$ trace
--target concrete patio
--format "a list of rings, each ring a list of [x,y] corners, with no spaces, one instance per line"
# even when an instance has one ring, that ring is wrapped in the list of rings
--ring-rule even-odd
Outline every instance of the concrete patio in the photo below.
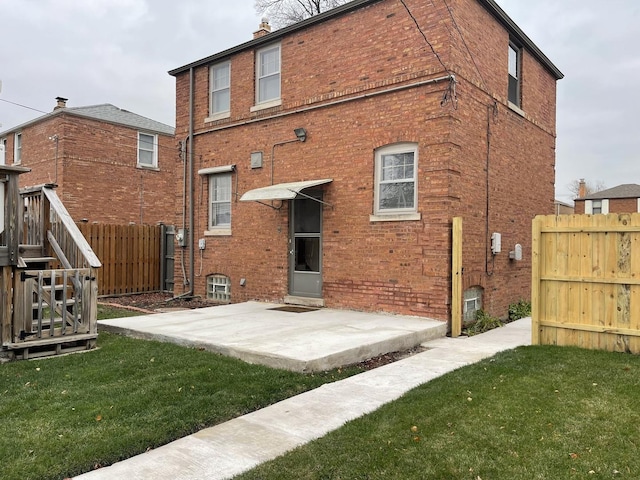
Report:
[[[417,317],[369,313],[321,308],[317,309],[292,308],[279,304],[255,302],[247,302],[213,307],[99,321],[99,329],[125,334],[138,338],[161,340],[195,348],[201,348],[252,363],[301,372],[322,371],[359,362],[382,354],[409,349],[423,343],[446,335],[447,325],[443,322]]]

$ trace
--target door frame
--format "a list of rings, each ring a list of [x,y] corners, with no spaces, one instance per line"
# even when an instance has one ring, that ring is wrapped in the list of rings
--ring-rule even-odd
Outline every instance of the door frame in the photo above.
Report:
[[[312,190],[299,195],[290,201],[289,222],[288,255],[288,295],[294,297],[315,298],[319,299],[323,298],[323,204],[323,190]],[[319,245],[318,256],[319,267],[317,272],[304,272],[296,270],[296,238],[316,238],[316,234],[296,234],[295,229],[295,217],[296,201],[308,200],[317,205],[319,217],[319,231],[317,235]],[[319,277],[319,283],[316,292],[304,292],[296,291],[296,275],[302,276],[307,275]]]

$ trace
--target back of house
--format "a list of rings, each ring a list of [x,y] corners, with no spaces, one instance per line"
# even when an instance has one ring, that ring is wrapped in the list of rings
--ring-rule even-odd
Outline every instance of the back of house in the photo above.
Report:
[[[274,32],[263,22],[253,40],[168,72],[176,78],[176,135],[182,142],[183,173],[176,182],[176,195],[183,206],[176,219],[179,243],[176,283],[187,292],[222,302],[261,300],[423,316],[448,321],[454,304],[463,305],[470,320],[480,308],[496,316],[506,316],[508,304],[529,298],[531,221],[535,215],[554,212],[556,82],[563,75],[493,0],[452,0],[448,2],[357,0]],[[463,294],[452,299],[452,260],[454,247],[461,249]],[[452,241],[453,218],[462,218],[462,242]]]

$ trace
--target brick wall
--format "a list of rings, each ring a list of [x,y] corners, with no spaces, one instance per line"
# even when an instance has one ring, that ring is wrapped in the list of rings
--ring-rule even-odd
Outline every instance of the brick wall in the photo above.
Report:
[[[132,222],[150,224],[171,222],[175,219],[174,204],[174,183],[178,161],[177,149],[174,137],[158,134],[158,169],[137,168],[137,141],[138,130],[126,127],[70,115],[59,115],[22,128],[22,165],[33,170],[20,178],[21,187],[52,183],[58,183],[57,193],[74,220],[86,219],[90,222],[123,224]],[[13,162],[13,133],[7,137],[7,163]],[[56,134],[58,138],[56,155],[56,142],[52,138]]]
[[[293,138],[293,128],[304,127],[308,132],[308,141],[275,147],[274,183],[332,177],[333,182],[324,187],[324,200],[334,206],[323,210],[323,297],[328,307],[422,315],[445,320],[450,316],[451,217],[463,216],[465,287],[480,285],[485,288],[485,308],[494,315],[505,316],[508,304],[529,296],[530,276],[531,219],[537,214],[553,213],[555,146],[555,78],[525,54],[523,61],[523,117],[506,106],[508,33],[473,0],[457,0],[451,4],[479,70],[473,65],[445,9],[428,2],[408,2],[441,59],[458,76],[458,103],[440,104],[449,82],[434,83],[349,102],[345,99],[447,75],[399,2],[380,2],[282,38],[282,106],[251,114],[254,99],[254,51],[244,51],[231,58],[231,116],[227,120],[205,123],[208,112],[208,67],[194,68],[196,135],[194,141],[195,168],[236,164],[233,186],[238,194],[269,185],[272,145]],[[232,236],[207,238],[207,248],[196,256],[194,293],[204,296],[206,275],[220,273],[231,277],[233,302],[253,299],[281,301],[288,291],[288,202],[276,211],[260,204],[232,201]],[[418,221],[373,222],[374,149],[401,141],[418,144]],[[188,133],[189,73],[176,75],[177,134],[180,138]],[[206,178],[195,178],[196,208],[194,243],[206,228],[208,190]],[[490,233],[502,232],[503,252],[494,258],[488,253]],[[176,224],[182,224],[181,198],[184,186],[181,177],[176,186]],[[520,242],[526,257],[521,263],[508,260],[509,250]],[[251,151],[264,153],[264,168],[251,170],[249,163]],[[176,286],[183,283],[178,266]]]
[[[620,199],[609,199],[609,213],[634,213],[638,212],[638,198],[622,198]]]

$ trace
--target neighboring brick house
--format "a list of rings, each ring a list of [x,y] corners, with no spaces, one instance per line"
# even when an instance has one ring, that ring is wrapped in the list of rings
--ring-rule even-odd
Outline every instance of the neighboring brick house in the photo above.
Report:
[[[108,104],[80,107],[66,107],[66,99],[58,97],[56,108],[50,113],[0,133],[0,143],[5,146],[5,163],[31,168],[31,172],[20,176],[20,187],[25,187],[56,183],[58,195],[75,221],[123,224],[131,223],[142,224],[171,223],[174,218],[174,185],[178,156],[173,127],[158,122]]]
[[[223,301],[239,302],[253,299],[415,315],[447,320],[451,317],[452,218],[463,217],[463,268],[464,305],[470,318],[478,307],[503,318],[510,303],[530,298],[531,222],[535,215],[554,213],[556,82],[563,75],[492,0],[452,0],[448,2],[407,1],[411,16],[400,1],[358,0],[272,33],[266,21],[250,41],[168,72],[176,78],[177,137],[185,140],[185,177],[177,182],[177,193],[184,198],[175,222],[194,234],[186,236],[176,285],[184,284],[184,292]],[[500,233],[502,250],[493,256],[490,239]],[[509,259],[517,244],[522,245],[523,261]]]
[[[640,212],[640,185],[636,184],[624,184],[588,195],[584,195],[574,200],[576,214],[593,214],[624,213],[633,213]]]

